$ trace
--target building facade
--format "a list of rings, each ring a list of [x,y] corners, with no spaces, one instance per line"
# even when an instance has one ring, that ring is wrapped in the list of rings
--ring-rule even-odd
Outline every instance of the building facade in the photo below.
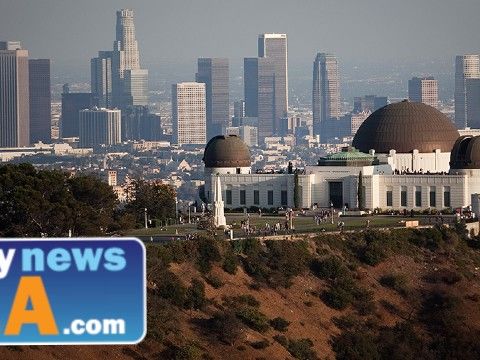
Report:
[[[91,59],[91,91],[97,105],[101,107],[108,108],[112,108],[112,59],[113,53],[110,51],[99,51],[98,57]]]
[[[467,109],[467,79],[480,79],[480,55],[470,55],[462,55],[456,56],[455,63],[455,90],[454,94],[455,102],[455,123],[458,129],[462,129],[470,126],[469,123],[469,115]]]
[[[113,106],[121,108],[130,105],[146,105],[145,96],[148,92],[147,83],[148,72],[140,68],[140,58],[137,41],[135,36],[134,13],[132,9],[122,9],[116,12],[117,17],[116,22],[116,37],[113,48],[112,57],[112,86]],[[135,71],[127,73],[130,70]]]
[[[103,145],[113,145],[121,142],[121,111],[102,108],[94,108],[79,111],[79,145],[83,148],[88,148]]]
[[[317,53],[313,66],[312,108],[313,112],[313,133],[320,136],[320,142],[326,141],[325,136],[322,137],[323,127],[331,118],[339,118],[341,113],[340,100],[340,86],[338,65],[336,57],[333,54]]]
[[[372,95],[367,95],[359,97],[354,97],[354,107],[353,112],[358,113],[366,111],[373,112],[387,105],[388,103],[388,99],[387,97]]]
[[[308,166],[296,175],[287,170],[269,174],[252,172],[250,166],[248,149],[236,136],[218,139],[206,146],[204,155],[205,171],[205,199],[211,203],[214,177],[219,176],[222,184],[222,194],[227,209],[247,208],[278,208],[282,207],[313,208],[359,208],[359,191],[364,195],[362,207],[372,210],[376,209],[410,211],[438,210],[470,207],[473,198],[477,198],[480,193],[480,136],[467,135],[460,137],[450,120],[437,110],[424,104],[405,101],[378,110],[366,119],[355,136],[354,144],[358,144],[362,151],[351,147],[319,159],[318,164]]]
[[[244,85],[245,111],[246,117],[254,118],[258,118],[258,132],[259,142],[263,143],[265,137],[273,136],[275,129],[275,68],[273,62],[268,58],[244,58]]]
[[[30,136],[29,132],[30,124],[29,95],[29,74],[28,51],[21,49],[19,42],[0,42],[0,147],[17,147],[28,146],[30,142]]]
[[[35,143],[40,141],[44,143],[51,143],[51,94],[50,71],[50,59],[29,59],[29,93],[30,115],[30,143]]]
[[[90,109],[94,104],[94,100],[91,93],[70,93],[67,84],[64,87],[62,95],[62,111],[60,125],[60,136],[64,138],[77,137],[79,136],[79,111],[85,109]]]
[[[222,134],[224,129],[230,124],[229,99],[229,63],[227,58],[198,58],[197,65],[196,82],[201,83],[205,83],[206,87],[206,114],[207,138],[209,139],[217,135]]]
[[[286,116],[288,111],[288,54],[287,35],[285,34],[265,33],[258,36],[258,58],[270,58],[274,67],[275,81],[274,86],[275,90],[274,95],[274,118],[273,133],[276,133],[280,119]]]
[[[206,87],[204,83],[189,82],[172,84],[172,111],[173,133],[173,142],[178,145],[191,144],[205,144],[207,140],[206,137]]]
[[[476,129],[480,129],[480,78],[478,79],[466,79],[466,110],[468,115],[467,118],[467,124],[469,128]]]
[[[433,107],[438,108],[438,82],[432,77],[426,77],[422,78],[414,77],[408,81],[408,88],[409,100],[413,102],[420,102]]]
[[[130,69],[125,71],[124,81],[124,85],[125,93],[124,102],[123,106],[144,106],[148,105],[148,70],[144,69]]]

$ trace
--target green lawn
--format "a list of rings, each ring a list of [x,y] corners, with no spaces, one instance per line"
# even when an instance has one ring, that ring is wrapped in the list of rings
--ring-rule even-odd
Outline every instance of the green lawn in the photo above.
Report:
[[[340,218],[345,224],[344,230],[352,230],[365,228],[367,219],[370,220],[370,227],[391,227],[400,226],[400,221],[412,219],[407,217],[386,216],[371,217],[344,217]],[[123,235],[138,236],[167,235],[172,235],[176,234],[181,235],[202,232],[204,230],[198,230],[195,224],[179,224],[160,228],[138,229],[127,230]],[[306,233],[319,231],[323,228],[327,231],[332,231],[337,230],[337,217],[332,225],[330,221],[321,223],[318,227],[312,217],[305,217],[299,216],[294,218],[293,222],[296,233]],[[259,217],[258,214],[250,214],[250,225],[254,226],[258,229],[264,229],[266,222],[272,226],[279,221],[282,227],[285,221],[285,216],[265,216]],[[234,237],[240,237],[244,236],[243,231],[239,228],[241,221],[246,219],[243,214],[226,214],[227,224],[234,226]]]

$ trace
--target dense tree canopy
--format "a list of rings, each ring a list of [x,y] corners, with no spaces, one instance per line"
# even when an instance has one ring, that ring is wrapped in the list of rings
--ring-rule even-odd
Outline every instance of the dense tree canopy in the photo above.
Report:
[[[73,235],[98,235],[107,233],[113,221],[113,215],[117,205],[117,198],[110,186],[93,176],[85,176],[71,177],[66,173],[58,171],[36,170],[32,165],[27,164],[7,165],[0,167],[0,236],[33,236],[67,236],[70,230]]]
[[[129,201],[124,208],[120,210],[117,196],[109,185],[92,175],[71,176],[67,173],[59,171],[39,170],[28,164],[0,166],[0,237],[38,237],[42,236],[55,237],[67,236],[71,232],[75,236],[90,236],[106,234],[144,224],[144,209],[147,208],[149,218],[162,220],[175,217],[175,190],[170,185],[153,184],[140,180],[134,181],[130,190]]]
[[[175,190],[171,185],[156,183],[151,183],[141,180],[135,180],[129,190],[129,196],[130,200],[126,206],[126,210],[134,216],[140,224],[143,222],[145,209],[147,209],[148,217],[154,219],[164,220],[168,218],[175,218],[175,195],[176,197]]]

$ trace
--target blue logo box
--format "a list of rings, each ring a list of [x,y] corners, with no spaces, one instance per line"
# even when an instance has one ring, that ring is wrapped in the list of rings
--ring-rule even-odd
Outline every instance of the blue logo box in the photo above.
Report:
[[[67,238],[63,239],[0,239],[0,345],[130,344],[138,343],[144,338],[146,330],[146,252],[143,243],[135,238]]]

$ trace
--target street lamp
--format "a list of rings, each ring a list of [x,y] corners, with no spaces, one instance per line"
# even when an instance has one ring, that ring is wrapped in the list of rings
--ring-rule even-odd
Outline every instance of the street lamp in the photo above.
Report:
[[[191,224],[191,204],[192,203],[188,202],[188,223]]]
[[[148,228],[147,217],[147,208],[144,208],[144,218],[145,226],[146,230]]]
[[[330,204],[331,214],[331,224],[334,224],[334,218],[333,207],[333,203],[331,200]]]

